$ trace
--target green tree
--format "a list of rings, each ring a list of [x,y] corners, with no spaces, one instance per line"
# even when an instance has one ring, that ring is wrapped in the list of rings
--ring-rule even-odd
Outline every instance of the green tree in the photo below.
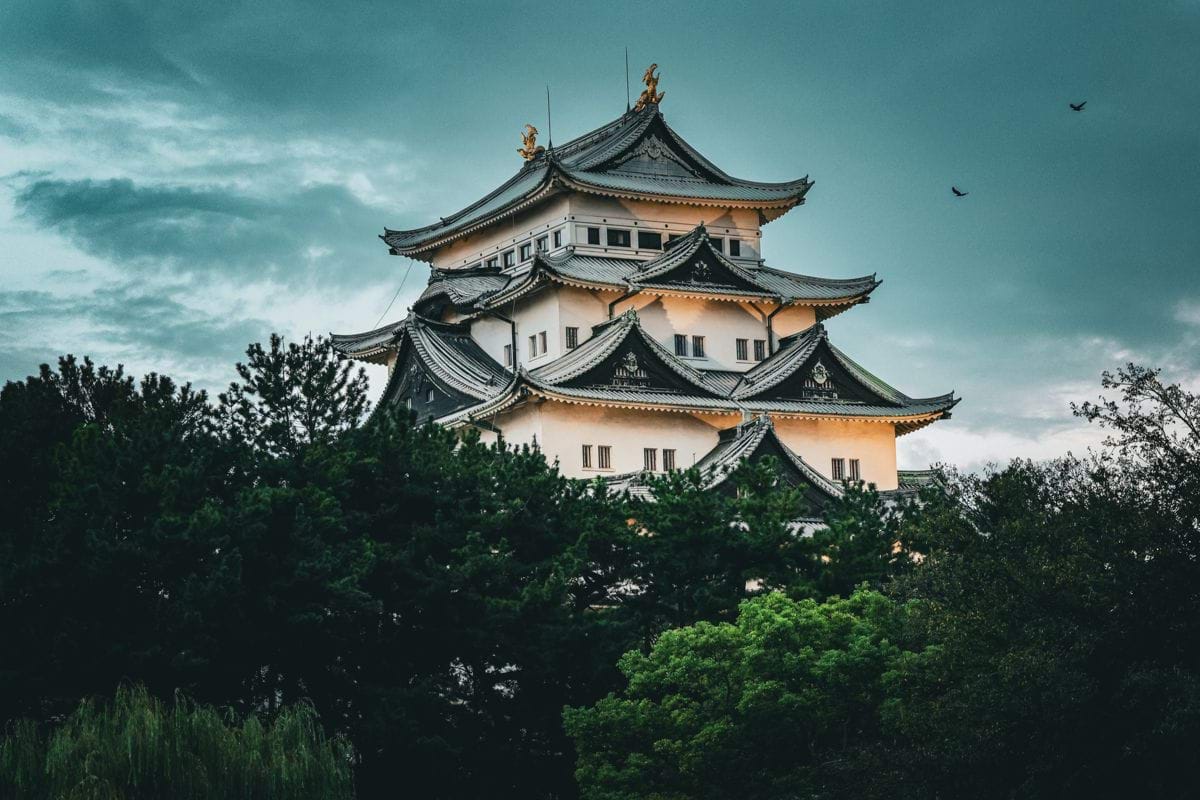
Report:
[[[231,798],[283,800],[348,800],[353,797],[352,751],[345,739],[326,737],[312,708],[303,704],[284,709],[265,722],[252,715],[241,720],[180,698],[168,705],[152,697],[144,688],[119,689],[111,702],[84,702],[62,721],[46,729],[33,721],[16,722],[0,743],[0,796],[14,800],[220,800]]]
[[[844,599],[794,601],[777,592],[743,602],[735,623],[700,623],[664,633],[647,654],[630,651],[619,662],[628,686],[588,708],[568,708],[563,718],[579,752],[577,777],[584,799],[601,800],[628,798],[770,798],[814,796],[820,787],[822,765],[879,732],[878,709],[884,694],[883,676],[900,652],[890,639],[900,611],[880,593],[863,589]]]

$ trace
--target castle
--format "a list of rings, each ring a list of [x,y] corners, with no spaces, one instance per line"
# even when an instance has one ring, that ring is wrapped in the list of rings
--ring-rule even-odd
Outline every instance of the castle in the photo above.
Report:
[[[715,489],[738,460],[773,455],[787,480],[803,486],[812,505],[840,495],[845,481],[866,481],[883,491],[902,490],[924,481],[924,474],[897,472],[896,438],[951,415],[955,396],[909,397],[862,367],[833,344],[823,321],[868,301],[880,282],[872,275],[847,280],[815,277],[767,266],[761,255],[762,226],[802,204],[812,184],[807,178],[768,184],[731,177],[700,154],[666,124],[653,65],[638,104],[610,123],[560,146],[542,148],[532,125],[525,128],[519,172],[481,200],[424,228],[385,231],[382,237],[391,253],[425,261],[432,267],[429,283],[405,320],[363,333],[332,337],[344,357],[388,365],[390,375],[380,403],[406,405],[421,421],[479,430],[484,437],[537,445],[570,477],[605,479],[635,489],[644,474],[698,466]]]

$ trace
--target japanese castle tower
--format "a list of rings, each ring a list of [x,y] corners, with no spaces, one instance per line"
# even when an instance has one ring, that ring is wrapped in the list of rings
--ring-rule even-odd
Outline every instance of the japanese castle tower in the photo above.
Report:
[[[428,284],[406,319],[369,332],[333,337],[343,356],[389,366],[389,379],[379,404],[404,404],[422,421],[480,430],[485,439],[502,435],[509,444],[536,443],[569,477],[602,478],[635,490],[644,473],[699,466],[715,488],[739,459],[774,455],[789,481],[807,486],[806,495],[817,504],[841,493],[844,480],[865,480],[885,491],[907,488],[921,477],[896,471],[896,438],[950,415],[955,396],[911,398],[863,368],[835,346],[822,322],[867,301],[880,283],[873,275],[850,279],[813,277],[766,265],[761,255],[762,226],[802,204],[812,184],[807,178],[779,183],[752,182],[729,176],[688,144],[665,121],[653,65],[636,106],[609,124],[549,150],[536,145],[536,129],[527,125],[519,172],[479,201],[424,228],[386,231],[382,237],[391,253],[425,261],[433,268]]]

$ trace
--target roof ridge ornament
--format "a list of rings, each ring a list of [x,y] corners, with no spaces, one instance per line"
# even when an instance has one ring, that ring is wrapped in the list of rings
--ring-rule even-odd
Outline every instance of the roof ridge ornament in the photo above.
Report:
[[[530,161],[541,156],[545,153],[545,148],[536,144],[536,140],[538,133],[538,129],[531,124],[526,124],[525,128],[521,135],[523,147],[517,149],[517,151],[526,161]]]
[[[657,63],[653,63],[646,70],[643,76],[642,80],[646,87],[642,92],[634,108],[634,112],[640,112],[648,105],[653,105],[657,106],[665,96],[665,92],[657,92],[657,88],[660,76],[654,74],[658,67]]]

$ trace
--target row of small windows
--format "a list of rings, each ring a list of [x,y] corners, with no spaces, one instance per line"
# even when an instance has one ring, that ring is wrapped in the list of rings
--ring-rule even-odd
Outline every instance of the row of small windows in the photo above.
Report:
[[[517,248],[508,250],[496,256],[491,257],[480,263],[476,263],[473,267],[485,266],[493,269],[501,267],[506,268],[513,267],[519,260],[521,264],[530,260],[533,256],[534,252],[543,253],[552,248],[557,249],[562,246],[564,232],[560,229],[554,231],[550,234],[541,236],[530,242],[523,243]]]
[[[705,337],[698,335],[689,336],[684,334],[674,334],[674,347],[675,355],[680,357],[705,358]]]
[[[840,481],[848,479],[852,481],[857,481],[861,479],[860,459],[849,459],[849,474],[847,477],[847,459],[843,458],[832,458],[831,463],[831,477],[836,481]]]
[[[581,455],[583,469],[592,469],[607,470],[612,469],[612,448],[608,445],[583,444]],[[659,452],[658,448],[643,448],[644,470],[658,472]],[[676,469],[676,449],[664,448],[661,451],[662,471],[670,471]],[[593,461],[593,450],[596,455]]]
[[[750,344],[750,340],[740,338],[735,340],[736,358],[739,361],[749,361]],[[765,339],[754,339],[753,346],[754,361],[763,361],[766,357],[766,347],[767,343]]]
[[[606,246],[612,248],[631,248],[632,234],[629,230],[609,227],[605,229]],[[663,250],[663,235],[657,232],[640,230],[637,233],[637,249],[648,250]],[[601,245],[601,228],[597,227],[586,228],[587,244],[595,246]],[[729,255],[737,257],[741,256],[741,241],[736,239],[728,239]],[[724,252],[726,241],[721,237],[709,237],[717,251]],[[682,236],[677,234],[669,234],[666,241],[669,244]]]
[[[543,331],[528,336],[528,357],[532,359],[544,355],[548,350],[547,332]],[[567,326],[564,330],[565,347],[569,350],[577,348],[579,343],[579,326]],[[504,366],[512,367],[514,363],[513,345],[507,344],[503,346]]]

